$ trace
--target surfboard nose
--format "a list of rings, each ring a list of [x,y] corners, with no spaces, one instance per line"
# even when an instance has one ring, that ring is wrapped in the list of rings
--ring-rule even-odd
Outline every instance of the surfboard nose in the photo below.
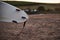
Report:
[[[27,13],[23,10],[21,10],[20,13],[22,19],[26,19],[27,20],[29,18]]]

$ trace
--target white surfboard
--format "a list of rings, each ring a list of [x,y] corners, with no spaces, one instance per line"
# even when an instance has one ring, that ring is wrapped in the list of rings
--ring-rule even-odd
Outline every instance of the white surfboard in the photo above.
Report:
[[[12,22],[16,21],[17,23],[24,22],[28,19],[28,15],[22,10],[16,7],[9,4],[5,2],[0,2],[0,21],[5,22]]]

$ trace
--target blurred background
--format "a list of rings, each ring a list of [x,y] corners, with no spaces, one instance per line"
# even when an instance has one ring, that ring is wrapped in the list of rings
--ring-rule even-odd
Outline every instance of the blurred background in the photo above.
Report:
[[[52,3],[40,3],[30,2],[18,1],[4,1],[6,2],[13,5],[18,7],[23,10],[29,14],[39,14],[44,13],[42,14],[51,13],[60,13],[60,3],[54,3],[56,4]]]

